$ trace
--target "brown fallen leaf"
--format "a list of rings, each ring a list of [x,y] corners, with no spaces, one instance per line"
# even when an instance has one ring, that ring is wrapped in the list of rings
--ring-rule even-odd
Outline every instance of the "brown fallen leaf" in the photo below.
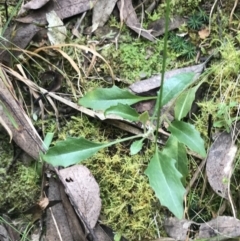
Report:
[[[62,201],[57,204],[46,210],[46,230],[45,232],[47,241],[60,240],[65,241],[74,241],[72,233],[70,229],[70,223],[68,219],[68,210],[65,209]],[[61,185],[60,181],[52,176],[50,176],[48,180],[49,184],[48,193],[48,197],[51,203],[52,202],[56,202],[53,200],[57,200],[61,199],[60,187]],[[80,235],[79,239],[75,239],[81,241],[86,241],[86,239],[81,239]]]
[[[74,207],[78,214],[80,214],[80,218],[87,227],[89,231],[94,228],[97,222],[98,218],[100,214],[101,207],[100,190],[98,184],[87,167],[80,165],[76,165],[74,166],[60,170],[58,174],[60,179],[65,187],[65,190],[69,197]]]
[[[150,30],[143,29],[137,17],[135,10],[132,5],[132,1],[130,0],[121,0],[123,1],[118,1],[117,5],[119,9],[120,13],[120,16],[122,16],[123,20],[126,24],[127,26],[140,35],[147,39],[151,41],[154,41],[154,36],[152,35]]]
[[[17,145],[25,151],[25,152],[36,160],[38,160],[40,152],[45,152],[44,144],[25,112],[18,102],[13,92],[13,87],[8,79],[7,75],[4,68],[0,66],[0,69],[2,74],[2,78],[0,78],[0,115],[5,124],[6,124],[11,132],[13,139]]]
[[[210,34],[209,28],[205,28],[201,30],[198,32],[199,37],[202,39],[203,39],[207,38]]]
[[[148,91],[156,89],[160,87],[161,81],[161,75],[157,75],[147,79],[135,82],[135,83],[130,86],[129,85],[129,89],[135,93],[139,94],[148,92]],[[209,59],[205,62],[200,64],[182,68],[171,70],[166,72],[164,77],[166,81],[170,78],[178,74],[185,73],[193,72],[195,75],[194,80],[196,80],[200,75],[203,71],[205,67],[207,62]]]
[[[156,37],[164,34],[165,32],[165,18],[161,18],[149,24],[148,29],[151,30],[152,35]],[[187,21],[183,18],[179,16],[173,16],[170,20],[168,30],[170,31],[178,28]]]
[[[228,200],[229,200],[229,185],[232,174],[233,168],[233,163],[237,150],[237,148],[233,141],[236,131],[232,131],[232,133],[228,133],[225,131],[219,135],[210,148],[207,158],[206,163],[206,171],[209,183],[215,192],[220,196]]]
[[[47,197],[43,197],[38,203],[39,207],[43,210],[46,209],[46,208],[49,204],[49,199]]]
[[[169,236],[177,240],[182,241],[189,240],[190,236],[192,241],[195,238],[202,239],[212,241],[226,240],[230,238],[240,237],[240,220],[232,217],[220,216],[215,219],[204,223],[198,223],[188,220],[179,220],[174,217],[167,218],[164,223],[165,230]]]
[[[78,14],[86,11],[90,9],[95,5],[96,1],[96,0],[90,2],[86,0],[59,0],[57,1],[49,1],[49,3],[45,5],[41,8],[33,12],[30,12],[27,16],[15,19],[17,20],[15,21],[26,23],[32,23],[45,24],[47,23],[45,14],[53,10],[54,10],[61,19],[64,19]]]
[[[39,0],[41,1],[37,0],[32,0],[28,2],[21,7],[24,9],[30,9],[35,10],[40,8],[46,4],[46,3],[50,1],[48,0]]]
[[[14,225],[13,221],[10,218],[10,217],[5,214],[1,214],[2,218],[4,221],[2,224],[4,225],[2,227],[0,224],[0,237],[2,238],[1,241],[16,240],[21,240],[20,235],[18,231]],[[7,233],[7,234],[2,232],[5,231],[1,228],[4,227],[6,229]],[[6,237],[4,238],[2,237]]]
[[[193,225],[197,225],[196,223],[190,220],[185,220],[187,219],[180,220],[174,217],[169,217],[171,218],[166,218],[165,222],[164,220],[164,225],[166,232],[168,235],[168,236],[177,240],[186,240],[188,239],[188,235],[190,230]]]
[[[103,27],[105,23],[106,23],[116,4],[117,0],[110,0],[112,1],[106,0],[100,0],[102,1],[97,1],[93,9],[92,26],[92,31],[94,31],[99,27]]]
[[[70,17],[86,11],[92,8],[95,4],[97,0],[90,1],[86,0],[60,0],[56,1],[50,1],[46,4],[40,8],[30,12],[27,16],[16,18],[14,24],[10,24],[6,31],[4,33],[0,41],[1,46],[4,46],[3,50],[0,53],[0,61],[4,61],[8,66],[15,55],[16,58],[21,53],[21,49],[24,49],[28,44],[37,32],[43,28],[44,28],[47,23],[46,17],[46,13],[48,13],[53,10],[54,10],[61,19],[69,18]],[[19,51],[15,50],[10,52],[9,50],[14,47],[15,49],[19,48]]]
[[[200,225],[199,234],[199,238],[210,239],[208,238],[216,237],[215,241],[216,240],[226,240],[232,238],[239,237],[240,235],[240,220],[232,217],[226,216],[218,216],[217,218],[210,221],[202,224]]]

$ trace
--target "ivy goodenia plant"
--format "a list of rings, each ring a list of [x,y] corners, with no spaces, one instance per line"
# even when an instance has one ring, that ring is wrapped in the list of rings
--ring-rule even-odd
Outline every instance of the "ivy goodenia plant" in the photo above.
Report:
[[[169,130],[171,134],[164,148],[160,150],[155,140],[155,152],[149,163],[145,173],[148,177],[151,186],[154,190],[162,205],[166,206],[176,217],[182,218],[183,214],[183,200],[185,191],[184,186],[186,177],[188,173],[187,166],[187,162],[186,147],[199,154],[204,158],[206,154],[204,147],[204,143],[198,131],[191,124],[181,121],[188,113],[194,100],[197,87],[189,88],[195,78],[193,73],[183,73],[170,78],[162,84],[162,98],[159,102],[160,94],[156,97],[146,97],[138,96],[125,89],[121,89],[116,86],[109,88],[98,88],[87,93],[84,97],[79,100],[80,105],[96,110],[103,110],[105,115],[114,114],[119,116],[129,121],[141,121],[144,125],[149,117],[146,113],[139,114],[130,106],[141,101],[153,99],[158,99],[156,109],[166,104],[173,99],[177,99],[174,111],[175,115],[175,120],[169,124]],[[143,140],[149,136],[154,134],[154,129],[149,129],[145,133],[106,143],[97,143],[81,138],[68,138],[64,141],[57,142],[55,146],[50,148],[46,154],[42,156],[43,160],[55,166],[61,166],[66,167],[80,162],[92,156],[101,149],[108,147],[117,143],[132,140],[137,138],[138,140],[134,141],[130,147],[130,152],[132,155],[137,153],[143,148]]]

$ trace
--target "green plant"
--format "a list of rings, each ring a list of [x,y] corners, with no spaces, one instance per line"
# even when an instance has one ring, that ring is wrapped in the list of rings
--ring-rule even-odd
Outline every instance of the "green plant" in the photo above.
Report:
[[[207,15],[205,11],[202,10],[202,9],[198,7],[199,12],[197,14],[199,18],[203,23],[208,24],[209,20],[209,16]]]
[[[182,93],[177,102],[175,108],[175,121],[169,124],[168,130],[172,133],[164,149],[160,150],[157,144],[157,134],[155,137],[155,152],[145,172],[149,178],[151,187],[155,190],[157,196],[160,200],[162,205],[166,206],[180,219],[183,214],[183,206],[182,208],[183,196],[185,191],[182,184],[182,178],[186,178],[187,168],[187,162],[185,145],[202,156],[206,155],[203,142],[197,130],[191,125],[180,120],[185,117],[190,109],[197,87],[192,88],[184,93],[183,90],[193,83],[193,74],[189,73],[185,73],[169,79],[163,83],[162,94],[162,98],[160,91],[157,98],[158,103],[156,107],[155,115],[160,122],[159,117],[157,113],[161,107],[177,96]],[[95,110],[103,110],[106,116],[110,114],[118,115],[125,119],[132,121],[141,121],[148,130],[142,134],[125,138],[108,143],[97,143],[81,138],[67,138],[66,141],[60,141],[54,147],[50,148],[46,155],[43,155],[43,159],[47,162],[55,166],[68,166],[84,160],[90,157],[103,148],[111,146],[118,143],[135,139],[140,139],[133,142],[130,148],[131,155],[138,153],[143,148],[143,140],[153,135],[155,129],[153,125],[147,126],[146,123],[150,118],[147,113],[139,114],[129,106],[143,100],[154,99],[157,97],[141,97],[133,94],[126,90],[122,90],[115,86],[109,89],[99,88],[88,93],[80,100],[80,104],[86,107],[89,107]],[[69,156],[66,160],[65,155]],[[168,122],[170,120],[164,119]]]
[[[239,104],[235,101],[233,101],[228,104],[225,102],[219,103],[217,106],[216,120],[214,121],[213,126],[219,128],[225,127],[223,128],[228,132],[230,132],[230,129],[232,125],[234,122],[239,120],[240,118],[240,117],[236,116],[237,117],[232,117],[232,112],[237,109],[238,105]]]
[[[30,232],[34,226],[31,222],[25,223],[23,221],[20,225],[23,227],[24,225],[24,227],[23,231],[19,231],[16,227],[2,216],[0,216],[0,224],[4,224],[11,227],[15,232],[19,234],[19,237],[21,234],[21,240],[19,241],[30,241],[29,237],[28,236]]]
[[[209,19],[208,14],[207,16],[206,12],[199,8],[198,7],[199,11],[198,12],[194,12],[189,18],[187,22],[187,26],[192,29],[195,30],[200,30],[203,25],[208,23]]]
[[[156,11],[155,11],[151,14],[147,12],[146,11],[147,16],[150,21],[154,21],[158,20],[161,16],[161,14]]]
[[[196,55],[196,48],[193,44],[189,43],[188,43],[183,51],[183,56],[187,58],[186,59],[190,60],[191,59],[195,57]]]
[[[191,43],[185,39],[181,37],[174,34],[171,34],[169,40],[169,44],[170,48],[180,56],[184,57],[189,60],[195,57],[196,55],[196,47]]]
[[[184,38],[181,37],[176,35],[177,34],[171,34],[169,40],[169,45],[171,49],[178,53],[181,53],[186,48],[188,43],[187,42]]]
[[[183,91],[193,83],[193,73],[184,73],[174,77],[163,83],[161,90],[156,97],[143,97],[135,95],[126,90],[122,90],[115,86],[109,89],[99,88],[88,93],[79,101],[81,105],[97,110],[103,110],[105,115],[112,114],[118,115],[125,119],[132,121],[141,121],[147,130],[145,133],[138,135],[125,138],[108,143],[97,143],[81,138],[67,138],[67,140],[58,142],[54,147],[50,148],[46,155],[43,155],[43,159],[47,162],[55,166],[68,166],[84,160],[90,157],[103,148],[108,147],[121,142],[138,139],[131,144],[130,151],[132,155],[138,153],[143,147],[143,140],[153,135],[155,130],[154,125],[146,126],[147,121],[157,118],[157,130],[161,121],[159,112],[161,107],[177,96],[181,93],[175,107],[175,120],[171,124],[165,116],[165,120],[170,123],[168,130],[172,133],[166,144],[165,148],[160,150],[157,144],[158,136],[155,134],[155,149],[153,157],[151,159],[145,172],[149,179],[151,187],[153,188],[162,205],[167,206],[172,213],[180,219],[183,215],[183,198],[185,190],[182,183],[186,176],[187,168],[186,146],[204,157],[206,154],[203,141],[198,131],[191,125],[180,120],[187,115],[191,107],[197,87],[192,88],[185,92]],[[139,114],[129,106],[140,101],[152,99],[157,99],[157,104],[153,118],[150,118],[147,113]],[[68,158],[63,158],[66,154]]]
[[[203,22],[200,17],[196,14],[194,14],[191,16],[190,17],[187,22],[188,27],[194,30],[200,30],[203,24]]]
[[[162,81],[160,91],[156,97],[151,96],[147,97],[138,96],[126,90],[122,90],[115,86],[111,88],[98,88],[87,93],[84,97],[79,100],[80,105],[94,109],[104,111],[105,116],[111,114],[115,114],[129,121],[135,121],[142,122],[145,132],[141,134],[106,143],[98,143],[82,138],[74,138],[70,137],[63,141],[57,142],[55,146],[50,148],[46,154],[42,156],[43,160],[55,166],[67,166],[75,164],[93,156],[97,152],[104,148],[123,142],[136,139],[130,146],[130,152],[133,156],[142,150],[145,139],[150,138],[154,135],[154,153],[145,171],[151,185],[162,205],[167,207],[176,217],[182,218],[183,214],[183,199],[185,191],[183,184],[188,173],[186,147],[199,154],[204,158],[206,154],[203,141],[198,131],[191,124],[180,121],[186,116],[190,109],[198,86],[188,89],[194,82],[194,73],[183,73],[170,78],[167,82]],[[152,99],[157,100],[153,116],[149,117],[148,113],[139,114],[130,106],[138,102]],[[171,133],[165,147],[161,149],[158,145],[158,132],[155,133],[159,128],[164,119],[169,125],[168,129]],[[172,123],[163,115],[160,119],[161,108],[166,104],[173,99],[177,99],[174,111],[175,115],[175,119]],[[164,79],[164,74],[166,69],[168,32],[166,31],[164,38],[164,45],[162,69],[162,80]],[[168,0],[166,15],[169,16],[169,2]],[[169,20],[167,16],[165,29],[168,29],[168,24]],[[158,120],[156,126],[153,125],[154,120]]]

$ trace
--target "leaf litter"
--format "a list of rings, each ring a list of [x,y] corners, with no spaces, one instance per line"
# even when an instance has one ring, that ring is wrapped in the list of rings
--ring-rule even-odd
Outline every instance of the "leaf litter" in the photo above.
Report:
[[[206,171],[209,183],[217,195],[218,195],[230,201],[231,201],[230,187],[231,177],[233,172],[234,164],[235,156],[236,158],[237,148],[235,141],[239,133],[239,128],[240,124],[238,122],[235,126],[234,124],[230,133],[226,131],[220,133],[214,142],[210,147],[206,162]]]
[[[74,166],[76,167],[60,170],[59,172],[59,176],[64,184],[68,194],[72,197],[74,204],[78,200],[84,200],[83,204],[87,207],[79,207],[74,205],[75,208],[79,208],[81,215],[84,214],[84,219],[88,226],[93,229],[97,221],[101,208],[99,196],[99,188],[95,180],[91,178],[84,184],[80,182],[78,183],[82,174],[86,179],[91,175],[89,171],[83,168],[84,172],[81,168]],[[233,165],[233,161],[236,153],[236,147],[233,143],[231,134],[224,132],[218,137],[210,149],[207,159],[207,173],[209,181],[212,187],[217,194],[229,200],[229,192],[228,185],[224,185],[224,181],[228,181],[231,177]],[[204,224],[196,224],[200,227],[199,238],[209,238],[205,235],[203,230],[210,232],[208,228],[209,226],[213,227],[215,231],[214,235],[218,234],[239,236],[239,233],[235,232],[239,226],[239,220],[228,217],[218,217],[217,219],[208,222]],[[155,41],[150,31],[142,29],[142,27],[134,11],[131,1],[125,1],[124,6],[120,1],[118,5],[122,18],[129,27],[139,34],[151,41]],[[34,20],[37,20],[37,24],[45,23],[45,15],[46,9],[41,9],[44,13],[37,18],[35,13],[28,16],[17,19],[21,22],[26,23],[30,23],[29,29],[25,28],[24,33],[17,32],[14,44],[20,47],[27,45],[35,33],[42,28],[35,26]],[[136,83],[131,87],[134,92],[139,93],[148,90],[159,88],[159,76],[145,83],[139,89],[139,83]],[[109,3],[110,6],[103,8],[107,10],[102,16],[94,16],[92,23],[93,31],[106,22],[112,10],[115,3]],[[45,5],[48,1],[31,1],[23,8],[30,9],[38,9]],[[191,69],[199,76],[205,67],[205,63],[189,67],[186,67]],[[60,20],[61,19],[77,14],[72,9],[71,13],[67,12],[57,11]],[[95,197],[98,201],[97,210],[92,211],[92,207]],[[19,44],[22,35],[27,35],[29,38],[24,41],[23,45]],[[216,156],[217,158],[221,169],[214,169],[214,161],[216,163]],[[89,194],[89,183],[92,183],[94,192]],[[81,4],[81,9],[77,13],[91,8],[90,5],[85,8]],[[200,38],[205,38],[208,36],[206,32],[202,32]],[[184,72],[186,68],[173,71],[173,75],[177,73],[177,71]],[[93,218],[88,216],[89,209]],[[161,29],[159,31],[156,36],[162,34]],[[90,198],[92,200],[88,203],[86,198]],[[221,223],[226,226],[221,229],[222,226],[218,224]],[[54,44],[58,44],[58,42],[50,41]],[[104,2],[105,6],[107,6],[107,1]],[[78,193],[79,186],[80,184],[80,193]],[[226,223],[232,224],[227,227]],[[19,26],[25,26],[20,23]],[[84,4],[83,1],[78,1]]]
[[[176,240],[180,240],[183,241],[187,239],[192,239],[190,240],[199,239],[205,239],[213,241],[222,240],[226,240],[232,238],[236,238],[240,236],[240,220],[232,217],[226,216],[218,216],[218,217],[210,221],[202,223],[198,223],[188,220],[179,220],[175,218],[171,217],[166,219],[164,223],[165,228],[168,235]]]
[[[98,184],[88,169],[88,168],[82,165],[76,165],[71,167],[60,170],[58,175],[62,182],[65,187],[65,190],[69,197],[75,209],[79,215],[80,220],[81,219],[88,229],[93,229],[97,223],[100,213],[101,207],[100,190]]]

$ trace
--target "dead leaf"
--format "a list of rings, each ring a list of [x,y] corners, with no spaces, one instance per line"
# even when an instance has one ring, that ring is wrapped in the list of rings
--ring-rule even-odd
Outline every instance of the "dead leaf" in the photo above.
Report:
[[[10,128],[9,128],[7,123],[5,122],[1,116],[0,117],[0,123],[4,128],[7,132],[10,138],[10,143],[12,140],[12,132]],[[0,100],[0,112],[4,111],[3,110],[3,106]]]
[[[37,0],[32,0],[26,3],[26,4],[21,7],[25,9],[30,9],[35,10],[40,8],[46,4],[46,3],[50,1],[48,0],[39,0],[41,1]]]
[[[164,34],[165,32],[165,18],[161,18],[149,24],[148,29],[151,30],[152,35],[156,37]],[[169,24],[169,28],[167,29],[170,31],[178,28],[186,22],[185,19],[179,16],[173,16],[170,20]]]
[[[64,187],[62,183],[60,183],[60,180],[58,180],[59,184],[59,190],[62,201],[63,206],[64,208],[64,212],[67,217],[68,223],[69,223],[69,227],[71,231],[73,238],[73,240],[78,241],[87,241],[86,235],[84,233],[84,229],[81,225],[79,218],[74,209],[68,197],[65,192]]]
[[[0,225],[0,233],[1,241],[9,241],[10,239],[10,238],[7,231],[4,226]]]
[[[214,240],[225,240],[229,238],[233,238],[238,237],[240,236],[240,220],[232,217],[224,216],[219,216],[217,218],[205,223],[201,224],[199,231],[199,238],[209,238],[214,237],[218,238]]]
[[[160,87],[161,81],[161,75],[157,75],[150,78],[144,80],[138,81],[133,84],[128,88],[135,93],[139,94],[148,92],[148,91],[156,89]],[[194,80],[196,80],[200,75],[204,69],[206,64],[206,62],[204,62],[204,63],[187,67],[176,69],[169,71],[166,72],[164,77],[166,81],[170,78],[178,74],[192,72],[196,73],[195,74]]]
[[[169,237],[173,238],[177,240],[185,240],[187,239],[192,226],[195,225],[195,226],[198,224],[192,221],[183,219],[184,220],[180,220],[174,217],[170,217],[165,220],[164,225],[166,231]]]
[[[41,8],[33,12],[30,12],[27,16],[20,18],[16,19],[17,21],[27,23],[34,23],[45,24],[47,23],[45,14],[53,10],[54,10],[61,19],[64,19],[78,14],[86,11],[90,9],[95,5],[96,1],[96,0],[90,2],[86,0],[59,0],[57,1],[49,1],[49,3],[45,5]]]
[[[211,241],[225,240],[228,238],[234,238],[240,236],[240,220],[232,217],[220,216],[208,222],[202,223],[197,223],[192,221],[186,220],[179,220],[174,217],[167,218],[164,223],[165,230],[169,236],[177,240],[185,241],[190,239],[194,241],[194,238],[203,239],[207,239],[211,238]]]
[[[209,183],[215,192],[220,196],[228,200],[230,199],[228,193],[230,192],[229,187],[229,183],[231,178],[234,158],[237,151],[237,148],[233,141],[233,135],[225,131],[219,135],[212,145],[208,153],[206,164],[206,171]]]
[[[99,187],[96,181],[87,167],[80,165],[76,165],[59,171],[59,177],[65,187],[66,192],[70,198],[74,207],[81,215],[80,219],[84,218],[84,223],[87,223],[92,230],[95,226],[97,221],[100,214],[101,206],[100,192]]]
[[[8,82],[7,76],[3,67],[1,69],[2,77],[3,79],[0,78],[0,97],[1,105],[5,105],[5,109],[0,109],[0,115],[3,121],[8,127],[11,131],[14,140],[16,144],[37,161],[39,157],[40,151],[44,153],[45,151],[44,145],[41,139],[25,112],[16,99],[15,94],[11,91],[14,89],[10,82]]]
[[[92,26],[92,32],[93,32],[99,27],[103,27],[105,23],[106,23],[109,18],[109,17],[113,10],[115,5],[116,5],[117,0],[110,0],[112,1],[106,0],[98,0],[95,5],[93,9]]]
[[[49,199],[46,197],[42,198],[38,203],[39,207],[43,210],[46,209],[46,208],[49,204]]]
[[[90,1],[86,0],[59,0],[55,1],[50,1],[39,9],[30,12],[27,16],[15,19],[15,24],[10,24],[6,31],[4,33],[0,41],[1,46],[4,46],[3,50],[0,53],[0,60],[6,62],[4,63],[9,64],[13,57],[17,56],[21,53],[21,49],[24,49],[28,44],[36,33],[44,27],[47,23],[46,18],[46,14],[53,10],[56,12],[60,19],[64,19],[78,14],[87,11],[93,7],[97,0]],[[20,51],[9,51],[13,46],[17,48],[19,47]]]
[[[58,16],[56,12],[54,11],[52,11],[46,14],[46,18],[48,22],[48,30],[47,34],[50,42],[52,45],[56,45],[59,44],[64,43],[67,35],[67,30],[62,21]]]
[[[31,24],[17,23],[13,25],[9,25],[9,27],[4,33],[3,38],[1,38],[0,42],[1,46],[3,46],[2,50],[0,52],[0,60],[7,64],[7,65],[11,64],[11,63],[13,56],[17,56],[23,52],[21,50],[25,48],[34,36],[41,28],[41,27]],[[15,50],[10,51],[13,46],[14,46]],[[19,48],[19,51],[16,50]]]
[[[108,235],[100,225],[101,224],[97,224],[95,228],[94,227],[94,232],[96,236],[98,241],[112,241],[113,239],[112,237]]]
[[[20,234],[14,225],[14,223],[10,218],[10,217],[5,214],[3,214],[1,215],[3,220],[4,220],[3,224],[4,228],[7,230],[7,235],[3,235],[2,230],[2,228],[0,228],[0,237],[4,239],[1,239],[1,241],[18,240],[22,239],[20,238]],[[2,227],[1,225],[0,227]],[[6,238],[3,238],[4,237]]]
[[[131,29],[145,38],[151,41],[154,41],[154,38],[152,34],[151,36],[150,30],[143,29],[138,19],[135,11],[132,5],[132,1],[130,0],[121,0],[123,1],[118,1],[118,3],[117,3],[120,13],[120,14],[123,18],[123,20],[130,29],[131,27]]]
[[[210,32],[208,28],[205,28],[201,30],[198,32],[199,37],[202,39],[203,39],[207,38],[210,34]]]
[[[67,215],[68,210],[65,210],[62,202],[59,203],[51,207],[46,209],[46,232],[45,230],[46,237],[45,241],[58,241],[56,240],[63,241],[72,241],[74,240],[70,229],[70,226]],[[55,200],[60,200],[61,198],[60,187],[61,183],[58,179],[51,176],[49,179],[48,197],[50,201],[51,202],[55,202]],[[81,240],[79,236],[79,240],[83,241]]]

